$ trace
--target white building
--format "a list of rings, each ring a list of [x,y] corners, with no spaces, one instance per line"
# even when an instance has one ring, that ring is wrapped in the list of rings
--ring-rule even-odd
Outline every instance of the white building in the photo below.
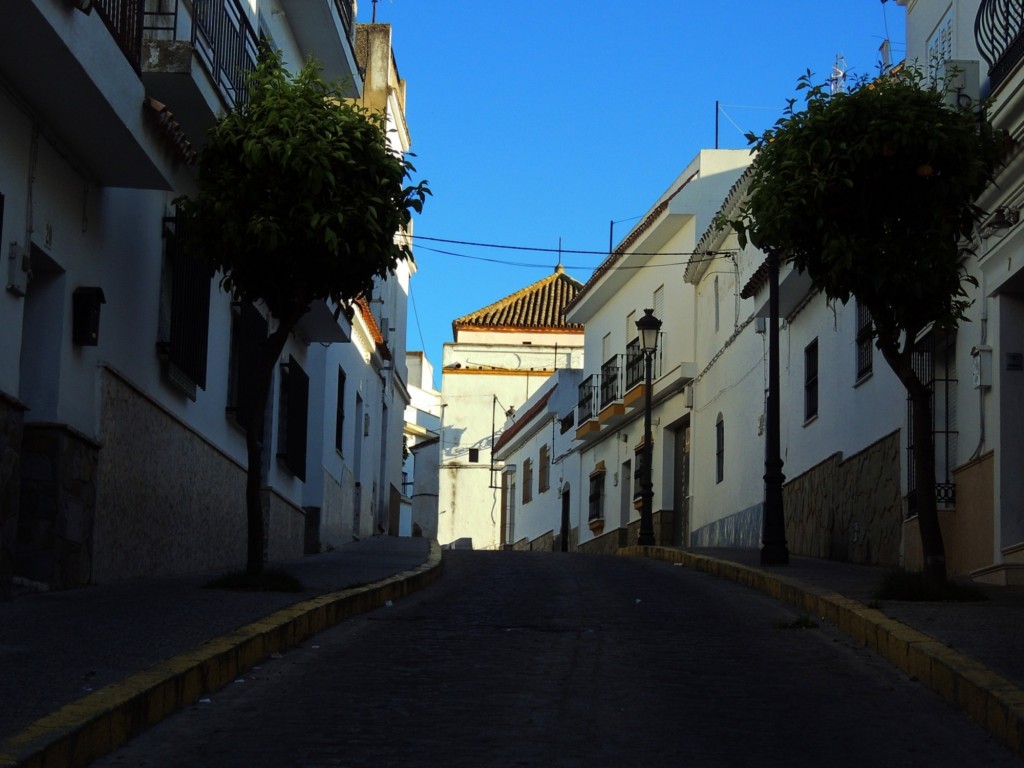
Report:
[[[433,387],[433,367],[422,351],[407,352],[410,401],[405,414],[405,442],[407,453],[403,468],[403,510],[401,535],[416,535],[437,538],[437,512],[440,433],[441,421],[441,393]]]
[[[513,419],[506,422],[495,448],[495,459],[502,464],[502,515],[505,546],[514,548],[567,551],[576,549],[579,529],[586,524],[586,519],[580,519],[581,505],[576,502],[584,492],[580,479],[579,454],[575,447],[575,408],[583,371],[579,369],[560,369],[553,374],[532,397],[517,410]]]
[[[636,322],[649,308],[663,324],[653,369],[652,406],[652,469],[655,538],[659,544],[682,543],[689,540],[689,435],[691,422],[689,385],[698,372],[696,357],[698,332],[694,288],[682,280],[683,265],[726,194],[751,159],[747,150],[707,150],[701,151],[593,275],[565,312],[569,322],[585,324],[585,376],[579,388],[576,435],[585,494],[577,499],[586,511],[578,540],[583,549],[607,551],[636,541],[639,522],[640,465],[644,440],[644,359],[640,351]]]
[[[267,36],[295,68],[311,54],[323,63],[326,77],[346,81],[357,98],[364,82],[383,80],[393,135],[407,141],[398,107],[404,106],[404,84],[397,82],[390,51],[378,51],[381,35],[368,31],[365,59],[356,64],[355,3],[330,0],[226,0],[193,15],[194,4],[173,0],[159,4],[29,0],[0,7],[0,208],[6,289],[0,297],[0,559],[0,593],[15,579],[61,587],[135,577],[239,566],[245,560],[245,438],[237,414],[248,405],[249,344],[268,322],[260,309],[236,306],[203,269],[180,253],[173,198],[194,191],[196,148],[215,117],[245,99],[243,74],[254,66],[259,35]],[[284,351],[268,406],[264,440],[266,544],[269,559],[296,556],[311,542],[343,540],[347,530],[369,532],[397,517],[404,393],[404,276],[384,284],[381,296],[392,305],[387,321],[361,307],[352,324],[335,321],[325,305],[313,307]],[[352,434],[341,438],[348,455],[331,451],[339,366],[352,381],[349,397],[365,388],[364,412],[373,425],[374,446],[357,451]],[[345,468],[361,458],[367,484],[376,484],[375,496],[357,525]]]
[[[780,276],[780,441],[786,479],[784,498],[787,539],[790,553],[859,562],[894,564],[899,560],[901,534],[900,437],[905,418],[905,392],[864,332],[867,316],[855,304],[831,305],[811,287],[809,278],[784,264]],[[768,286],[764,255],[750,245],[741,250],[734,232],[708,227],[686,269],[685,280],[695,286],[699,370],[693,382],[691,545],[758,547],[761,537],[764,491],[766,397],[768,376]],[[725,217],[735,216],[750,177],[745,174],[729,193],[720,211]]]
[[[501,515],[500,464],[491,453],[506,418],[535,393],[555,370],[582,366],[582,327],[564,321],[563,310],[580,289],[580,283],[567,275],[559,264],[554,273],[489,306],[453,321],[454,342],[444,344],[442,378],[443,423],[441,433],[441,466],[438,497],[438,540],[445,545],[459,540],[478,549],[496,549],[504,544]]]
[[[969,319],[945,345],[944,354],[931,356],[937,402],[946,401],[953,423],[936,422],[936,430],[954,439],[939,442],[948,451],[936,457],[947,464],[955,502],[940,515],[950,570],[995,583],[1024,583],[1024,485],[1019,468],[1024,464],[1024,260],[1024,233],[1018,221],[1024,199],[1024,157],[1018,147],[978,205],[990,214],[974,234],[976,257],[969,260],[969,272],[978,282]],[[958,71],[957,88],[993,99],[988,113],[993,122],[1021,141],[1024,75],[1021,41],[1024,29],[1019,3],[1002,0],[965,0],[955,3],[927,3],[920,0],[898,0],[907,10],[907,63],[912,65]],[[908,563],[920,558],[914,518],[907,520],[905,536]]]

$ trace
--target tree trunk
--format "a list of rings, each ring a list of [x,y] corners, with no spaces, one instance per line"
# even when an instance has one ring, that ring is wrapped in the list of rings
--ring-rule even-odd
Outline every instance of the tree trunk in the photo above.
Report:
[[[247,551],[246,572],[251,575],[259,575],[264,569],[264,518],[261,496],[263,477],[262,454],[264,417],[273,379],[273,373],[289,335],[295,323],[280,323],[275,331],[269,335],[260,348],[260,364],[255,385],[251,412],[247,414],[246,435],[247,457],[246,501],[247,517]]]
[[[934,439],[932,431],[932,411],[931,394],[928,388],[918,382],[908,389],[913,407],[913,457],[916,481],[916,509],[924,563],[923,575],[927,585],[936,588],[945,587],[947,580],[947,575],[944,544],[938,517],[936,493],[936,477]]]

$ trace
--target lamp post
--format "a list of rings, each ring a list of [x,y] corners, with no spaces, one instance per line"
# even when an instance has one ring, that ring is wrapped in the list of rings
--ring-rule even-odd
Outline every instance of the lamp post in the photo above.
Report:
[[[785,479],[780,446],[780,420],[779,397],[780,393],[779,362],[779,254],[769,250],[767,258],[769,270],[769,386],[766,423],[765,498],[761,558],[762,565],[786,565],[790,560],[785,534],[782,485]]]
[[[644,309],[645,315],[635,322],[641,339],[640,344],[645,361],[645,390],[644,439],[642,455],[643,467],[641,485],[641,509],[640,528],[637,543],[642,546],[654,545],[655,541],[653,525],[652,440],[651,424],[652,402],[652,375],[653,359],[657,348],[658,336],[663,322],[653,315],[653,309]]]

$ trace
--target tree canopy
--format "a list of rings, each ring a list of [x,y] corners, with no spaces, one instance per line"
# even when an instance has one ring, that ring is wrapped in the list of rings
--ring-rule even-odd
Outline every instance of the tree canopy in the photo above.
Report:
[[[976,223],[983,214],[974,203],[995,172],[1008,146],[1006,134],[995,130],[978,104],[951,105],[944,89],[927,87],[914,69],[859,82],[850,92],[832,93],[825,85],[813,85],[810,72],[800,78],[797,89],[806,91],[802,110],[791,99],[782,117],[762,136],[749,136],[757,153],[747,203],[734,224],[742,240],[792,261],[797,269],[806,271],[828,298],[845,302],[853,295],[871,310],[878,332],[894,339],[901,331],[915,334],[930,323],[953,328],[969,306],[963,264]]]
[[[806,91],[802,110],[791,99],[782,117],[763,136],[748,136],[757,153],[746,199],[736,219],[726,222],[737,230],[742,246],[749,242],[806,273],[829,300],[848,301],[852,296],[870,312],[877,347],[908,392],[912,405],[912,439],[916,483],[915,504],[924,558],[924,578],[932,587],[946,584],[945,548],[937,513],[930,391],[913,367],[918,336],[927,328],[954,330],[972,302],[966,287],[977,282],[965,269],[975,238],[975,227],[984,215],[975,202],[993,178],[1011,145],[1007,133],[994,129],[982,106],[950,90],[945,82],[929,88],[918,70],[910,68],[859,83],[848,93],[813,84],[809,71],[799,80],[798,89]]]
[[[189,240],[222,276],[222,285],[240,300],[261,300],[279,321],[289,320],[316,299],[330,299],[342,305],[371,290],[374,278],[386,278],[400,259],[412,257],[407,245],[395,242],[395,234],[408,223],[412,211],[420,212],[428,190],[425,183],[406,185],[413,168],[406,158],[388,148],[385,115],[372,112],[345,98],[339,85],[324,81],[318,66],[310,61],[294,76],[286,70],[279,52],[265,50],[258,66],[247,82],[248,100],[215,123],[202,150],[196,197],[177,201],[189,227]]]
[[[254,576],[263,570],[264,530],[261,495],[263,423],[274,371],[288,337],[315,300],[331,300],[342,311],[356,298],[372,293],[375,278],[386,279],[400,260],[412,258],[408,243],[396,241],[396,236],[408,223],[413,211],[419,212],[429,191],[425,183],[406,185],[413,168],[405,156],[388,148],[386,116],[366,109],[344,97],[341,87],[323,80],[318,65],[310,61],[295,75],[286,70],[280,52],[263,48],[259,65],[247,80],[247,99],[215,123],[201,152],[196,196],[177,200],[180,220],[184,223],[187,247],[221,274],[221,285],[241,302],[262,302],[277,322],[256,350],[250,406],[244,416],[248,462],[246,497],[248,532],[247,571]]]

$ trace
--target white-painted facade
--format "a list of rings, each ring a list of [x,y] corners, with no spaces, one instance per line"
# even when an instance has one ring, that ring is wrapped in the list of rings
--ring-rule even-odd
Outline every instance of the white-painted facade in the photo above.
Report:
[[[445,343],[443,351],[442,390],[443,414],[440,481],[438,507],[438,540],[445,545],[460,539],[470,539],[474,549],[496,549],[501,545],[500,466],[491,450],[508,415],[528,400],[556,369],[581,367],[583,353],[579,334],[562,333],[463,331],[455,342]]]
[[[698,334],[694,287],[682,280],[682,265],[717,211],[722,200],[751,159],[747,150],[707,150],[700,152],[590,280],[567,312],[568,321],[585,324],[585,376],[580,389],[576,433],[582,486],[588,490],[580,496],[582,521],[577,537],[581,546],[598,537],[613,537],[618,544],[626,544],[639,517],[637,470],[644,440],[644,407],[643,358],[637,356],[638,333],[635,324],[649,307],[662,323],[659,345],[654,362],[652,395],[652,478],[658,542],[688,540],[688,501],[687,434],[691,423],[687,387],[697,373],[696,352]]]
[[[140,7],[137,22],[146,24],[141,50],[117,43],[117,23],[103,21],[115,4],[97,0],[88,14],[61,0],[26,0],[0,9],[0,216],[5,291],[0,296],[0,442],[9,457],[0,476],[0,590],[12,578],[61,586],[241,565],[245,557],[245,438],[233,414],[239,387],[237,343],[241,313],[213,279],[191,297],[184,332],[175,302],[181,285],[173,267],[174,197],[194,191],[194,151],[212,120],[242,98],[224,63],[217,81],[212,62],[189,43],[196,20],[184,1],[172,2],[178,15],[164,17]],[[311,542],[327,545],[389,525],[398,514],[403,416],[408,399],[404,361],[405,305],[411,271],[405,269],[383,284],[366,317],[335,321],[325,306],[314,307],[289,341],[275,377],[265,427],[267,554],[270,559],[299,556]],[[294,67],[313,54],[326,65],[326,75],[347,81],[354,97],[363,89],[355,60],[355,4],[304,0],[230,2],[243,20],[234,26],[244,51],[253,55],[259,32],[267,33]],[[350,403],[342,452],[335,451],[336,372],[347,371]],[[404,85],[390,84],[388,109],[396,150],[405,150]],[[361,450],[355,439],[355,396],[362,391],[364,412],[374,426]],[[297,404],[282,393],[299,391],[303,376],[309,376],[308,412],[281,417]],[[357,516],[353,490],[363,472],[368,491]],[[306,423],[305,457],[288,443]],[[209,294],[209,320],[191,312]],[[186,347],[197,353],[184,364],[174,354]]]
[[[955,509],[942,518],[944,536],[956,569],[996,583],[1024,583],[1024,485],[1018,468],[1024,463],[1024,304],[1024,233],[1019,222],[1019,212],[1024,203],[1024,158],[1018,146],[1024,131],[1024,75],[1019,45],[1024,23],[1015,5],[991,0],[964,0],[938,3],[919,0],[898,0],[907,12],[907,62],[925,68],[934,60],[945,62],[943,68],[962,72],[955,85],[992,101],[987,114],[996,126],[1007,130],[1019,143],[993,184],[978,202],[988,215],[977,229],[973,244],[977,254],[968,262],[968,273],[978,281],[968,322],[959,326],[949,363],[959,384],[955,401],[958,436],[953,472],[957,495]]]
[[[407,457],[403,466],[403,485],[404,493],[401,535],[419,535],[429,538],[437,538],[437,516],[439,444],[441,421],[441,394],[433,385],[434,368],[423,351],[412,351],[407,353],[410,401],[405,413],[405,434]]]
[[[586,487],[580,485],[579,454],[575,447],[575,411],[578,388],[583,376],[581,369],[560,369],[553,374],[534,395],[517,410],[513,419],[506,420],[494,457],[502,464],[503,519],[505,523],[504,546],[529,547],[531,542],[550,536],[555,549],[572,549],[572,532],[586,525],[586,519],[580,520],[580,505],[576,500],[586,495]]]

